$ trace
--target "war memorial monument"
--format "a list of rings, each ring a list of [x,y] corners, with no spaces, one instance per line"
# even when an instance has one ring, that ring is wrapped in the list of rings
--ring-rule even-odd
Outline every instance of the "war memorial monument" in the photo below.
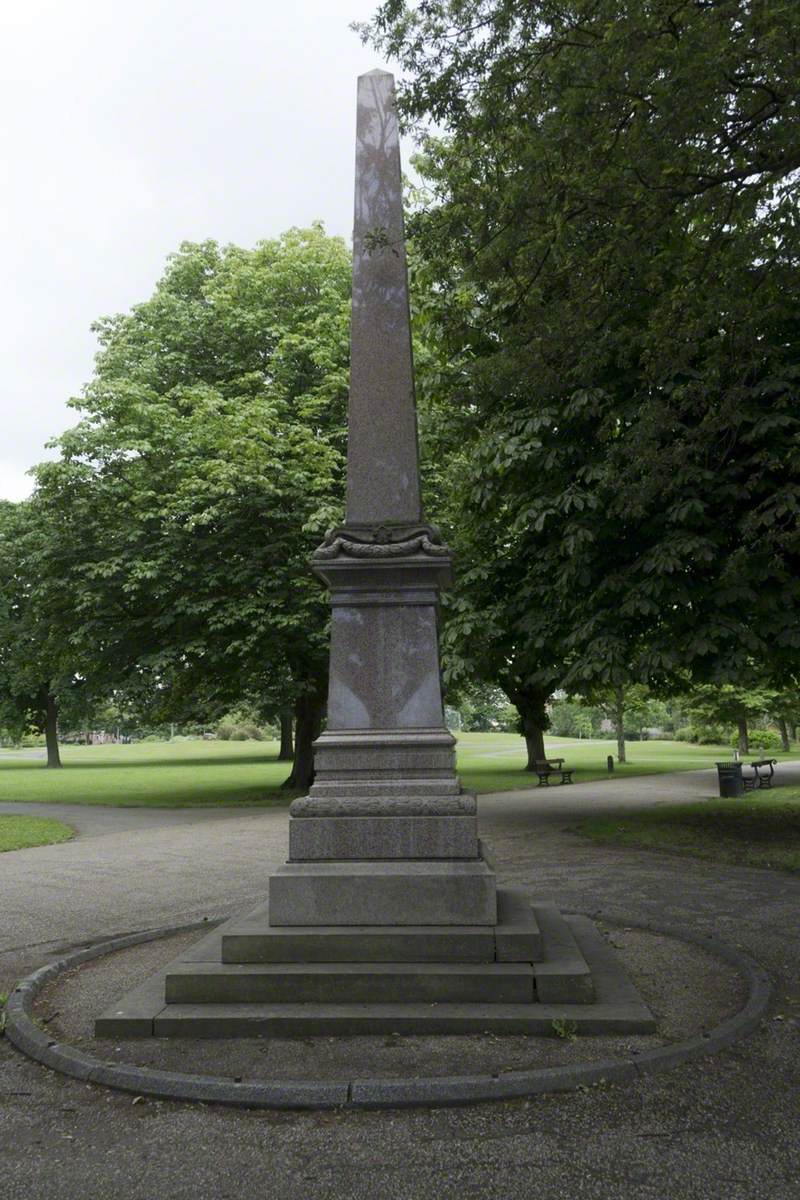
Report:
[[[650,1033],[656,1024],[594,925],[586,917],[566,917],[551,903],[527,899],[538,892],[533,878],[525,891],[498,887],[494,865],[479,836],[476,797],[462,790],[455,769],[455,741],[444,722],[437,635],[437,601],[452,575],[451,554],[422,512],[402,204],[400,156],[393,76],[376,70],[359,78],[358,93],[346,519],[314,553],[312,568],[330,590],[332,613],[327,727],[315,744],[315,781],[308,795],[291,803],[288,862],[265,882],[265,903],[213,931],[183,956],[112,1005],[95,1023],[98,1037],[234,1037],[390,1033],[552,1033],[555,1022],[569,1020],[580,1033]]]

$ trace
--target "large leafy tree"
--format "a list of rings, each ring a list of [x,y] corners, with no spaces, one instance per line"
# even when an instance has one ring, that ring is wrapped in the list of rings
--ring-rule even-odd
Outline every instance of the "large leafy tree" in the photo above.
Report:
[[[74,686],[67,655],[42,604],[41,550],[43,539],[35,508],[28,501],[16,504],[0,500],[0,722],[19,735],[32,728],[45,733],[48,767],[61,767],[58,739],[59,694],[67,695]]]
[[[664,685],[688,669],[696,679],[732,680],[757,661],[775,682],[789,678],[800,656],[800,421],[798,417],[800,250],[797,185],[800,168],[800,49],[793,5],[661,0],[535,0],[427,0],[414,5],[386,0],[363,33],[406,69],[400,108],[421,139],[420,170],[426,190],[412,225],[443,402],[459,413],[460,475],[478,535],[492,541],[486,596],[515,596],[532,681],[554,664],[568,687],[623,686],[640,677]]]
[[[755,718],[764,718],[774,707],[777,696],[773,690],[751,686],[747,687],[724,684],[720,686],[699,685],[686,699],[686,712],[696,720],[709,724],[714,723],[732,724],[736,726],[739,750],[743,753],[749,753],[749,723]]]
[[[151,299],[97,326],[101,347],[94,376],[75,405],[83,414],[79,424],[59,439],[60,459],[39,466],[35,505],[60,534],[49,543],[43,573],[50,581],[66,580],[69,599],[58,620],[62,638],[70,644],[76,669],[88,678],[156,697],[162,716],[189,713],[200,696],[204,713],[247,697],[273,715],[294,704],[298,728],[292,784],[304,787],[311,775],[311,741],[317,732],[326,690],[327,653],[325,596],[307,567],[310,552],[340,515],[343,478],[348,342],[349,257],[343,242],[315,227],[246,249],[187,243],[172,258]]]

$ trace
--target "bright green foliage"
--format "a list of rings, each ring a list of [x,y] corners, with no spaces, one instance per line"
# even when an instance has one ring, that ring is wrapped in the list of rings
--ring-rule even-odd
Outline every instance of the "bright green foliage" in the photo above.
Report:
[[[756,660],[773,680],[789,679],[800,661],[800,413],[798,398],[800,221],[798,210],[800,48],[794,3],[585,0],[522,4],[515,0],[386,0],[364,33],[408,74],[400,105],[407,121],[438,124],[417,164],[428,190],[412,225],[417,257],[418,306],[424,304],[431,390],[456,418],[458,498],[467,622],[485,612],[490,645],[499,623],[521,676],[544,681],[551,666],[568,687],[646,679],[661,686],[689,670],[695,679],[735,679]]]
[[[518,715],[515,709],[511,706],[502,690],[490,685],[475,684],[463,691],[459,697],[457,705],[461,719],[461,730],[468,732],[512,731],[518,726]]]
[[[151,299],[97,325],[101,346],[94,377],[75,406],[84,413],[79,425],[59,439],[60,460],[39,466],[35,502],[59,534],[47,547],[46,575],[65,601],[58,628],[73,650],[76,668],[89,678],[126,687],[157,714],[221,711],[246,695],[272,713],[302,694],[323,695],[327,662],[325,593],[307,570],[309,554],[341,512],[348,357],[349,257],[344,244],[316,226],[246,250],[186,243],[171,260]]]
[[[738,727],[739,749],[746,753],[749,749],[748,724],[757,718],[762,718],[775,707],[776,693],[764,688],[747,688],[729,684],[715,685],[703,685],[695,688],[686,701],[686,711],[695,724],[703,725],[728,724]]]

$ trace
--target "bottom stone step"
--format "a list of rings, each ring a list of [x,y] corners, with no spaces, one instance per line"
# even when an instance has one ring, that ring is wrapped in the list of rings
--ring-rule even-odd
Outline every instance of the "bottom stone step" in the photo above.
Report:
[[[591,1003],[596,994],[591,970],[579,946],[569,922],[553,903],[533,901],[533,909],[542,937],[542,959],[533,964],[537,999],[543,1003]]]
[[[533,1004],[509,1005],[465,1005],[449,1004],[427,1005],[171,1005],[153,1019],[153,1032],[156,1037],[200,1038],[306,1036],[353,1036],[395,1033],[406,1035],[503,1033],[554,1036],[558,1030],[555,1022],[569,1021],[576,1034],[642,1034],[654,1032],[655,1023],[646,1009],[597,1004],[564,1006]]]

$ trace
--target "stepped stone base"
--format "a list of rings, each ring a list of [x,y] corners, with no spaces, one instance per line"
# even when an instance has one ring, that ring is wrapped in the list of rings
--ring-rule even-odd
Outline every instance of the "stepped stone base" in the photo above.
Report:
[[[612,949],[587,918],[562,916],[553,904],[528,901],[521,892],[498,890],[498,923],[493,927],[278,927],[270,925],[267,904],[226,923],[111,1007],[95,1023],[98,1037],[229,1037],[502,1032],[553,1035],[553,1021],[568,1021],[582,1034],[655,1032],[654,1019],[621,969]]]

